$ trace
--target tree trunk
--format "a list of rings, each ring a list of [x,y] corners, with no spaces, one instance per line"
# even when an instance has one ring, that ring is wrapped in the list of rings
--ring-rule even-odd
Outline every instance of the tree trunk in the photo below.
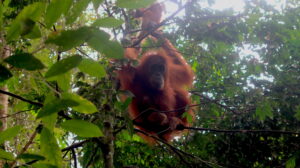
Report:
[[[2,124],[0,128],[0,132],[6,129],[7,125],[7,120],[6,115],[7,117],[8,103],[8,96],[3,94],[0,94],[0,114],[1,122]],[[7,87],[5,86],[3,87],[0,88],[0,89],[6,91],[7,91]]]
[[[7,127],[7,123],[8,107],[8,95],[0,94],[0,120],[2,124],[0,126],[0,132],[5,131]],[[8,45],[7,47],[4,38],[1,38],[0,36],[0,44],[3,44],[1,45],[0,46],[0,60],[2,60],[6,58],[10,55],[10,51]],[[1,90],[7,91],[7,87],[5,86],[1,86],[3,87],[0,87]],[[4,162],[0,160],[0,167],[4,167],[5,162]],[[5,149],[5,144],[0,144],[1,148],[4,149]]]
[[[104,125],[104,139],[101,149],[102,147],[103,156],[105,167],[106,168],[114,168],[113,160],[114,152],[114,141],[113,128],[111,123],[109,122],[105,122]]]

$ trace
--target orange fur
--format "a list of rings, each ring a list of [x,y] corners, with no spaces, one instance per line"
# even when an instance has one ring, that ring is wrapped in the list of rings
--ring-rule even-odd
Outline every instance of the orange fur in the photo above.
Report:
[[[135,127],[148,133],[149,134],[157,136],[165,141],[170,142],[174,137],[182,134],[183,130],[178,130],[178,126],[182,126],[186,127],[190,125],[186,117],[183,117],[183,113],[187,112],[189,115],[194,116],[193,112],[190,108],[186,112],[186,108],[191,102],[187,88],[192,86],[194,75],[192,70],[183,57],[171,43],[170,41],[162,37],[158,37],[163,39],[162,47],[156,50],[148,51],[142,55],[140,59],[137,58],[141,50],[133,48],[128,48],[125,50],[124,57],[131,59],[139,59],[139,65],[135,67],[130,65],[123,66],[121,70],[117,72],[119,78],[122,90],[130,90],[135,96],[129,107],[129,114],[135,125]],[[139,37],[143,34],[147,33],[148,30],[152,28],[153,24],[158,24],[161,20],[163,8],[163,4],[157,3],[145,9],[140,9],[138,17],[142,17],[142,31]],[[162,90],[157,90],[150,87],[149,86],[151,74],[150,67],[157,64],[162,65],[166,69],[163,73],[163,78],[164,84]],[[157,141],[152,138],[140,134],[148,143],[153,144]],[[158,40],[154,36],[153,40]]]
[[[153,28],[158,24],[160,23],[163,15],[163,12],[165,8],[163,4],[161,3],[156,3],[150,6],[151,7],[139,9],[136,13],[136,16],[137,18],[140,17],[142,18],[142,24],[141,26],[142,30],[138,37],[139,38],[143,36],[149,31]]]

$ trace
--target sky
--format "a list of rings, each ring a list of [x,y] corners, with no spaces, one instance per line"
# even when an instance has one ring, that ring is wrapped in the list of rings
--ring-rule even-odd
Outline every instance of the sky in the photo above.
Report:
[[[243,12],[246,0],[215,0],[215,3],[212,5],[208,5],[207,0],[199,0],[200,4],[201,2],[201,7],[206,8],[210,8],[216,10],[224,10],[232,8],[236,13],[240,13]],[[240,54],[239,52],[240,57],[252,56],[250,57],[255,58],[260,61],[260,57],[258,53],[252,50],[251,46],[248,44],[244,44],[243,48],[240,48]],[[169,0],[158,0],[165,3],[166,11],[165,17],[167,17],[171,14],[175,12],[177,9],[177,5],[173,3]],[[274,6],[278,10],[280,10],[285,4],[285,0],[267,0],[267,4],[268,3]],[[273,77],[269,76],[265,74],[261,74],[261,75],[255,78],[259,79],[263,79],[266,80],[273,81]],[[252,85],[249,80],[248,83],[249,88],[255,86],[253,85]],[[185,14],[182,12],[178,14],[176,15],[178,16]]]
[[[234,11],[239,12],[243,11],[243,10],[245,3],[243,3],[247,0],[215,0],[215,2],[210,8],[214,9],[221,10],[232,8]],[[161,2],[165,2],[165,3],[167,14],[169,13],[173,13],[177,8],[177,6],[169,0],[158,0]],[[268,3],[273,5],[276,6],[277,9],[279,9],[285,4],[285,0],[267,0]],[[209,7],[207,0],[200,0],[202,8],[203,7]]]

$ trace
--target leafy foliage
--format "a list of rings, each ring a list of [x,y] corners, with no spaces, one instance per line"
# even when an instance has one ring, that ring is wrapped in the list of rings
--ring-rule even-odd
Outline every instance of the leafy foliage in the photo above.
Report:
[[[15,67],[24,69],[29,70],[37,70],[45,68],[41,61],[37,59],[32,55],[28,53],[19,53],[21,54],[16,54],[11,56],[4,60],[6,62]]]
[[[97,126],[91,123],[85,121],[79,120],[69,120],[67,121],[62,123],[61,126],[65,129],[74,133],[82,137],[96,137],[103,136],[103,134]]]
[[[184,7],[183,11],[170,20],[163,28],[164,34],[179,50],[192,67],[195,73],[194,87],[190,91],[196,116],[191,129],[185,135],[172,143],[172,147],[164,144],[149,146],[135,133],[133,124],[126,111],[133,97],[130,93],[118,90],[118,83],[115,72],[123,65],[135,63],[122,59],[124,50],[132,42],[131,37],[136,37],[139,26],[132,9],[145,8],[155,0],[51,0],[47,1],[37,0],[4,0],[0,6],[0,91],[5,85],[10,93],[9,104],[9,113],[1,118],[1,124],[9,127],[0,133],[0,144],[9,148],[0,148],[0,164],[24,167],[76,167],[107,167],[109,158],[113,158],[113,166],[118,167],[280,167],[294,168],[300,165],[299,131],[300,127],[300,85],[299,81],[300,71],[300,22],[299,18],[300,4],[298,0],[286,0],[283,6],[262,0],[244,1],[244,8],[238,12],[231,9],[217,10],[213,8],[215,1],[192,1],[185,5],[185,1],[172,1],[173,5]],[[142,51],[156,48],[161,44],[145,41]],[[0,111],[5,108],[0,101]],[[9,53],[9,57],[3,58],[4,53]],[[192,116],[187,116],[188,120],[192,122]]]

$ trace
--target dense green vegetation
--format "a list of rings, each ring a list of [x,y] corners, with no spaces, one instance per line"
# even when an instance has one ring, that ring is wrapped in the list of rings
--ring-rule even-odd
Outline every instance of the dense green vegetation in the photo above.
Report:
[[[169,18],[162,28],[166,36],[178,49],[192,67],[196,75],[194,85],[190,92],[193,101],[196,118],[191,129],[185,136],[175,141],[170,145],[163,143],[153,146],[147,145],[136,133],[126,111],[130,100],[120,101],[121,92],[117,88],[116,71],[124,61],[123,54],[124,47],[131,45],[130,37],[135,37],[140,24],[133,16],[134,10],[152,4],[154,0],[0,0],[0,94],[9,95],[8,110],[7,114],[2,112],[1,125],[8,128],[0,132],[0,167],[60,167],[219,167],[254,167],[258,168],[273,167],[295,168],[300,166],[300,29],[300,2],[296,0],[286,0],[277,4],[269,4],[267,0],[246,0],[243,10],[237,12],[231,9],[219,10],[212,8],[215,0],[167,0],[166,3],[172,3],[182,9],[179,13]],[[150,44],[145,44],[144,49],[155,47]],[[1,101],[0,108],[5,109],[5,101]]]

